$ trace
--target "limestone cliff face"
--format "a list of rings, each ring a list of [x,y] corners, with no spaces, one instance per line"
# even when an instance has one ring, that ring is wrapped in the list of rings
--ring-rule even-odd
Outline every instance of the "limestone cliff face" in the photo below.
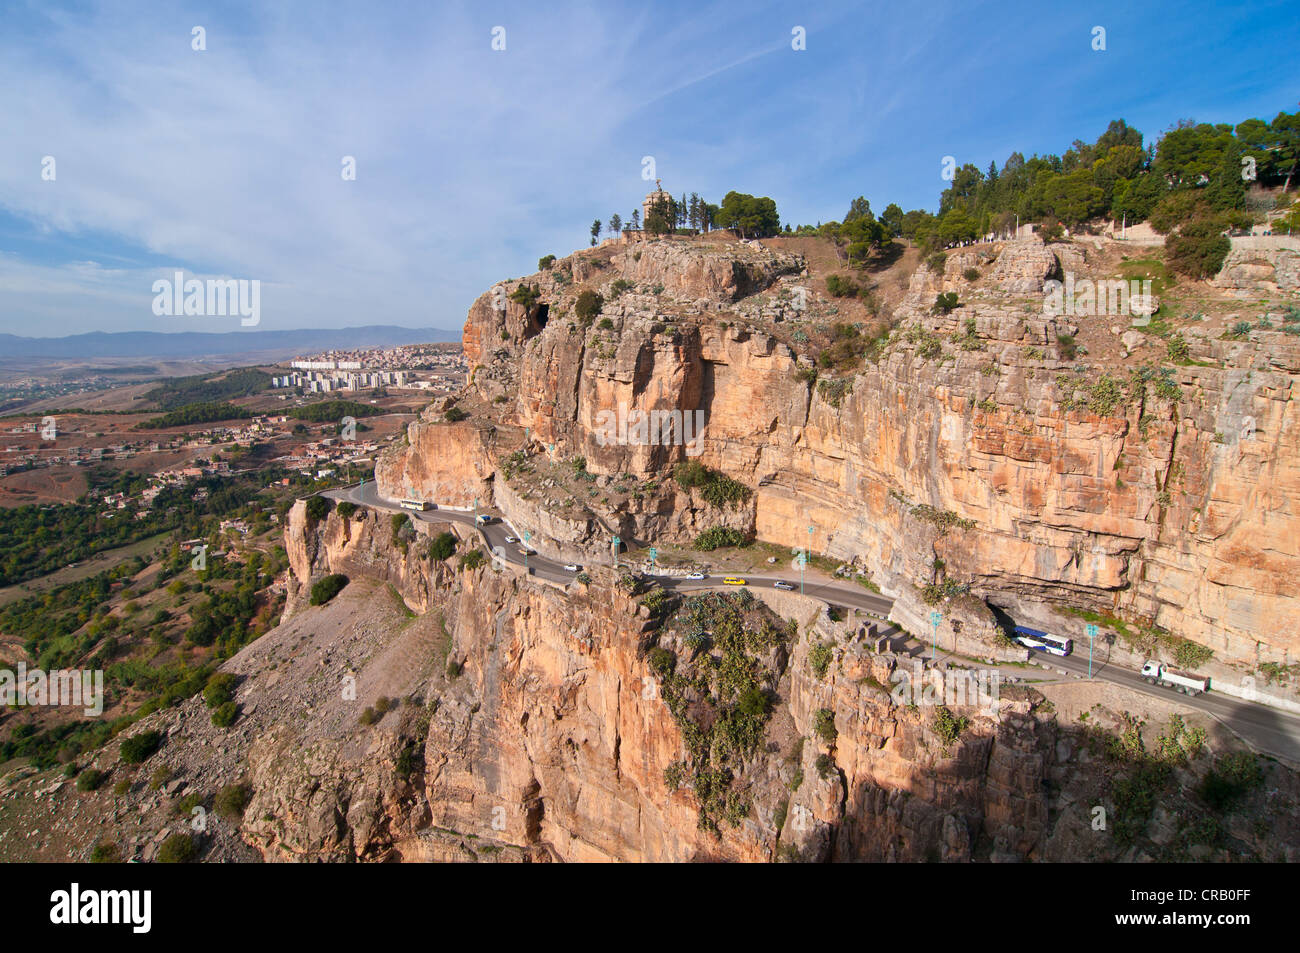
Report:
[[[700,825],[701,792],[690,783],[669,785],[667,768],[688,756],[689,741],[667,701],[656,649],[688,655],[675,624],[599,572],[590,587],[566,593],[490,567],[444,575],[427,568],[392,576],[402,558],[390,538],[378,533],[341,546],[345,528],[335,512],[317,528],[288,527],[293,570],[361,572],[364,561],[410,603],[427,600],[425,612],[401,624],[371,577],[359,575],[334,605],[309,609],[233,660],[248,679],[239,694],[248,709],[240,736],[254,792],[242,836],[270,859],[545,860],[1001,860],[1134,858],[1176,849],[1174,819],[1153,819],[1149,833],[1129,844],[1090,829],[1091,805],[1111,804],[1108,779],[1124,765],[1095,757],[1077,726],[1067,727],[1035,691],[1004,684],[996,707],[973,695],[950,703],[953,716],[967,719],[955,740],[938,734],[934,702],[904,703],[896,695],[908,660],[874,652],[854,617],[836,623],[816,601],[780,592],[761,593],[747,618],[788,632],[768,656],[773,706],[758,746],[732,765],[745,813],[713,832]],[[1228,824],[1237,849],[1280,860],[1292,850],[1285,804],[1273,804],[1272,833],[1261,839],[1247,820]],[[1268,796],[1290,804],[1300,793],[1294,774],[1271,767]],[[356,716],[382,693],[400,702],[373,725]],[[1171,809],[1204,771],[1203,758],[1168,791]],[[288,691],[307,711],[301,719],[287,718],[275,700]],[[350,677],[357,688],[350,700],[336,688]],[[823,734],[827,714],[836,731],[832,741]],[[1095,722],[1122,724],[1098,709]]]
[[[466,345],[483,365],[465,399],[476,408],[477,429],[414,426],[411,447],[383,463],[380,483],[394,491],[403,478],[432,498],[462,500],[469,486],[510,483],[517,514],[542,519],[547,499],[518,491],[500,470],[505,451],[482,445],[488,420],[514,433],[509,449],[584,458],[590,473],[659,481],[659,492],[575,519],[566,544],[579,549],[613,527],[628,538],[687,540],[702,527],[727,521],[771,540],[806,540],[817,550],[866,566],[892,596],[905,625],[925,618],[918,587],[934,581],[934,559],[942,559],[948,577],[994,605],[1010,608],[1024,602],[1100,610],[1157,626],[1215,649],[1218,659],[1250,668],[1263,661],[1292,661],[1300,647],[1295,579],[1300,570],[1300,516],[1293,505],[1300,482],[1300,422],[1293,392],[1300,369],[1300,342],[1277,327],[1234,340],[1188,328],[1189,361],[1170,366],[1160,338],[1139,336],[1130,361],[1113,356],[1128,318],[1044,316],[1040,289],[1049,276],[1109,277],[1095,247],[1030,240],[951,254],[941,275],[921,266],[893,317],[897,327],[883,353],[837,383],[833,373],[812,386],[800,333],[834,321],[834,304],[809,296],[810,277],[797,257],[753,243],[709,245],[662,241],[574,256],[523,282],[540,289],[539,304],[493,311],[491,294],[474,304],[465,328]],[[611,442],[600,423],[622,407],[671,412],[701,409],[706,423],[696,458],[753,490],[742,513],[709,510],[666,478],[688,448],[651,441]],[[570,310],[582,281],[604,293],[603,321],[585,327]],[[951,639],[986,645],[994,629],[977,606],[950,607],[967,626]],[[958,291],[962,305],[945,317],[930,314],[939,291]],[[1065,360],[1057,338],[1074,334],[1094,355]],[[1166,368],[1135,384],[1131,376],[1142,362]],[[985,277],[974,287],[961,274],[973,266]],[[470,449],[453,446],[463,432]]]

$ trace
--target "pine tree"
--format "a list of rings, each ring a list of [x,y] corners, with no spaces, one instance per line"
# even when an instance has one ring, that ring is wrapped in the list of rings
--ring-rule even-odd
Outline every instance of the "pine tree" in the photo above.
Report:
[[[634,209],[631,220],[631,226],[633,230],[640,230],[640,209]]]
[[[609,233],[616,235],[621,234],[623,227],[623,225],[620,217],[616,212],[611,218],[609,222]]]
[[[595,246],[597,243],[597,239],[603,227],[599,219],[593,221],[590,232],[591,236],[591,246]]]

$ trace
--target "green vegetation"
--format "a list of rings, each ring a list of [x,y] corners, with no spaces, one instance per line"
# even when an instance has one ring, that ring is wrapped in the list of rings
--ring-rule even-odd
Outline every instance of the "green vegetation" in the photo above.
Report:
[[[941,739],[945,748],[951,746],[969,726],[969,719],[965,716],[956,716],[947,706],[937,706],[931,727]]]
[[[596,316],[600,314],[604,303],[603,297],[590,289],[585,289],[578,296],[575,303],[575,314],[584,327],[589,326]]]
[[[771,660],[786,657],[770,650],[788,639],[784,627],[774,625],[767,610],[747,592],[727,593],[710,592],[688,598],[660,630],[679,633],[687,644],[703,645],[696,637],[709,633],[715,652],[693,651],[691,657],[680,657],[659,645],[646,652],[647,666],[660,683],[660,693],[681,733],[687,749],[685,760],[672,763],[665,772],[665,780],[671,789],[690,783],[699,805],[699,827],[718,835],[723,822],[736,827],[750,812],[750,803],[735,783],[735,775],[760,745],[771,710],[771,692],[781,672],[768,667]]]
[[[223,372],[168,379],[145,393],[142,399],[155,403],[160,409],[167,411],[193,404],[216,403],[259,393],[269,388],[271,381],[271,375],[257,369],[247,368]]]
[[[162,733],[156,730],[150,730],[138,734],[126,739],[121,743],[120,752],[122,761],[128,764],[140,764],[147,760],[160,748],[163,738]]]
[[[1220,270],[1231,247],[1229,239],[1222,234],[1228,223],[1220,217],[1208,217],[1185,223],[1177,231],[1166,238],[1166,263],[1171,270],[1198,279],[1211,277]]]
[[[96,843],[92,849],[90,863],[122,863],[121,849],[116,844],[105,841],[101,841]]]
[[[77,777],[76,786],[78,791],[85,792],[93,791],[99,788],[108,777],[107,772],[92,768],[87,768],[81,772]]]
[[[527,310],[532,308],[540,299],[541,295],[539,286],[522,283],[509,294],[509,300],[522,306]]]
[[[346,416],[357,418],[381,415],[387,411],[374,405],[344,400],[328,400],[290,409],[285,412],[287,416],[316,423],[337,422]]]
[[[151,418],[136,425],[135,429],[143,430],[172,428],[217,422],[250,418],[255,415],[250,411],[229,403],[204,402],[186,405],[155,418]]]
[[[252,787],[246,783],[234,783],[221,788],[214,799],[214,809],[218,815],[229,820],[235,820],[242,817],[252,796]]]
[[[471,415],[461,407],[457,406],[452,406],[445,411],[444,417],[447,422],[456,423],[468,419]]]
[[[1217,814],[1226,814],[1235,809],[1241,800],[1263,783],[1264,774],[1256,755],[1246,750],[1218,757],[1212,770],[1202,781],[1197,791],[1201,799]]]
[[[349,501],[341,501],[336,505],[336,510],[340,517],[346,520],[350,520],[357,511],[358,507]]]
[[[305,514],[309,525],[314,525],[326,519],[332,506],[332,501],[327,497],[315,495],[307,500],[305,507]]]
[[[334,598],[349,582],[349,578],[342,574],[329,574],[316,582],[311,586],[310,604],[314,606],[326,604]]]
[[[941,536],[953,529],[969,530],[974,528],[976,521],[960,517],[953,511],[940,510],[928,504],[919,504],[911,508],[910,515],[915,518],[929,523],[937,528]]]
[[[474,570],[479,568],[486,563],[486,558],[480,549],[476,548],[462,555],[459,562],[461,570]]]
[[[725,547],[738,547],[746,545],[749,541],[748,537],[740,531],[729,527],[712,527],[697,535],[693,544],[694,548],[703,551],[710,551]]]
[[[760,238],[779,234],[781,224],[775,203],[771,198],[730,191],[724,197],[715,218],[718,227],[736,229],[742,238]],[[650,230],[650,217],[647,217],[647,230]]]
[[[198,849],[194,839],[189,833],[177,833],[166,838],[157,853],[156,862],[161,863],[189,863],[195,861],[198,856]]]
[[[541,257],[538,262],[538,271],[550,271],[557,257],[553,254],[548,254]]]
[[[828,745],[834,744],[838,736],[838,731],[835,725],[834,713],[830,709],[820,708],[814,714],[813,730]]]
[[[446,560],[455,553],[458,542],[457,537],[449,532],[441,532],[431,543],[429,549],[429,557],[434,560]]]
[[[830,405],[838,409],[847,395],[852,392],[852,380],[848,378],[820,379],[817,384],[817,394]]]
[[[828,669],[833,656],[833,648],[831,644],[823,641],[819,641],[809,649],[809,664],[817,678],[824,678]]]
[[[230,727],[238,719],[239,707],[233,700],[217,706],[211,713],[211,722],[215,727],[224,728]]]
[[[674,467],[673,476],[677,483],[684,489],[698,488],[706,502],[717,508],[738,506],[749,498],[751,491],[743,484],[705,466],[697,461],[690,460],[679,463]]]
[[[932,313],[947,315],[960,306],[957,293],[955,292],[938,293],[932,309]]]

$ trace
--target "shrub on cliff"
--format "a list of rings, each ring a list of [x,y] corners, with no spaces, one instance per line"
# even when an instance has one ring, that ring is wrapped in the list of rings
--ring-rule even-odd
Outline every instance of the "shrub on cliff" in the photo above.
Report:
[[[830,709],[822,708],[816,711],[814,715],[814,731],[826,744],[833,744],[839,735],[834,720],[834,714]]]
[[[328,516],[331,506],[331,502],[328,498],[319,495],[309,498],[306,504],[306,516],[309,523],[314,524],[323,520]]]
[[[221,788],[215,798],[214,809],[220,816],[231,820],[242,817],[251,798],[252,790],[247,783],[236,783]]]
[[[933,730],[938,734],[945,747],[954,743],[969,725],[969,719],[964,716],[956,716],[945,706],[939,706],[936,710],[932,726]]]
[[[448,422],[455,423],[466,419],[471,416],[467,411],[457,406],[453,406],[444,413],[444,417]]]
[[[163,842],[156,857],[157,863],[191,863],[198,857],[198,849],[191,835],[186,833],[178,833],[170,836]]]
[[[107,773],[93,768],[88,768],[78,775],[76,785],[78,791],[87,792],[93,791],[100,787],[107,778]]]
[[[1231,247],[1230,240],[1223,235],[1224,223],[1219,217],[1213,217],[1194,221],[1182,226],[1178,232],[1169,235],[1165,242],[1167,267],[1173,271],[1198,279],[1211,277],[1219,272]]]
[[[340,516],[345,519],[350,519],[356,513],[357,509],[356,505],[348,501],[344,501],[337,504],[336,510]]]
[[[310,597],[310,604],[314,606],[326,604],[336,596],[349,582],[349,578],[342,574],[329,574],[312,585]]]
[[[129,764],[139,764],[145,761],[157,751],[162,741],[162,736],[161,732],[155,730],[143,732],[127,739],[122,742],[120,750],[122,760]]]
[[[540,258],[538,264],[538,270],[541,271],[551,270],[551,269],[557,257],[553,254],[549,254]]]
[[[429,557],[434,560],[445,560],[455,553],[457,545],[457,538],[451,532],[443,532],[432,541],[429,548]]]
[[[212,711],[211,722],[215,727],[224,728],[230,727],[234,723],[238,716],[238,706],[233,700],[220,705]]]
[[[603,297],[594,291],[588,289],[583,291],[578,295],[575,305],[575,313],[585,326],[590,324],[595,317],[600,314],[604,303]]]
[[[748,541],[746,536],[738,530],[728,527],[713,527],[699,534],[694,541],[694,547],[699,550],[706,551],[711,551],[721,547],[742,546]]]
[[[958,296],[956,292],[946,292],[937,295],[933,308],[933,312],[937,314],[941,313],[945,315],[956,309],[959,305]]]

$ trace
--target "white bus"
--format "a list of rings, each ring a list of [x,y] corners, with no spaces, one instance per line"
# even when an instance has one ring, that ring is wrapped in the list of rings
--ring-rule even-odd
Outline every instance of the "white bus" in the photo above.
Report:
[[[1072,651],[1072,640],[1022,626],[1017,626],[1014,631],[1013,640],[1024,647],[1063,657],[1070,655]]]
[[[430,502],[410,499],[406,499],[399,501],[402,508],[419,511],[426,511],[432,508]]]

